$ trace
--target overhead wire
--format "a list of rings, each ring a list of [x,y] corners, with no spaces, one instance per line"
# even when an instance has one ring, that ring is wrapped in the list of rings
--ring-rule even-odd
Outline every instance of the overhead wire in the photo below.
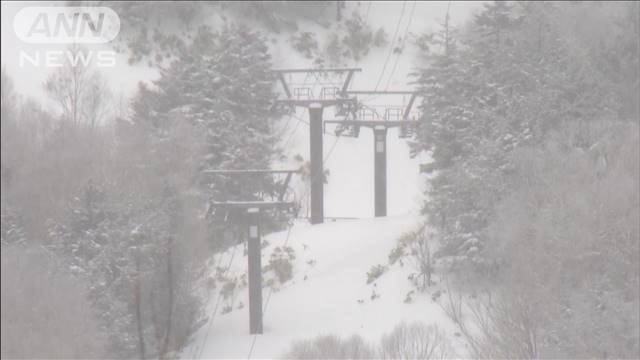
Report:
[[[372,5],[373,1],[368,1],[367,12],[366,10],[365,20],[365,24],[369,23],[368,22],[370,10]]]
[[[287,234],[283,243],[280,247],[284,249],[288,245],[293,227],[295,221],[291,221],[288,227]],[[268,308],[273,291],[273,287],[270,287],[266,296],[266,300],[263,305],[263,318]],[[331,156],[340,138],[338,135],[332,146],[323,159],[323,164],[327,162]],[[254,334],[250,347],[248,352],[247,359],[250,359],[253,353],[258,334]],[[310,189],[309,187],[303,196],[304,199],[310,193]],[[317,179],[313,178],[312,177],[311,182]],[[321,174],[318,176],[322,176],[325,174]]]
[[[402,57],[407,40],[408,33],[410,28],[413,17],[417,2],[418,1],[414,0],[413,4],[405,30],[402,39],[402,43],[400,47],[401,51],[396,58],[385,88],[385,91],[388,90],[396,70],[400,58]]]
[[[335,140],[328,152],[323,158],[323,165],[329,160],[339,141],[340,137],[339,135],[335,135]],[[309,126],[309,122],[305,121],[294,113],[290,115],[298,120],[296,126],[285,143],[287,146],[295,133],[299,124],[303,123]],[[294,221],[291,221],[289,225],[285,239],[282,248],[286,247],[288,245],[293,227]],[[263,305],[263,317],[266,312],[273,292],[273,288],[269,288],[269,291],[267,295],[266,300]],[[253,353],[257,339],[258,334],[254,334],[248,353],[247,359],[250,359]],[[306,198],[310,192],[310,186],[305,192],[302,198]],[[369,12],[372,2],[370,2],[367,11],[367,19]],[[397,25],[395,38],[397,35],[399,24]],[[311,177],[310,182],[318,179],[312,178]],[[316,176],[324,176],[324,174],[320,174]],[[404,12],[404,3],[402,13]],[[401,14],[400,20],[403,16],[403,14]],[[305,82],[306,84],[306,77]]]
[[[208,320],[207,329],[204,336],[199,349],[198,353],[197,358],[200,359],[204,350],[204,345],[208,337],[210,331],[212,327],[213,321],[216,317],[218,308],[222,298],[222,294],[218,294],[218,295],[214,309],[210,319]],[[234,246],[228,263],[226,267],[223,272],[223,277],[226,276],[232,265],[235,257],[237,246]]]
[[[406,0],[404,0],[402,8],[401,13],[398,20],[392,40],[389,44],[389,51],[384,63],[381,73],[377,81],[374,91],[377,90],[384,75],[387,66],[393,51],[393,45],[397,38],[398,32],[400,28],[401,22],[404,15],[406,4]]]

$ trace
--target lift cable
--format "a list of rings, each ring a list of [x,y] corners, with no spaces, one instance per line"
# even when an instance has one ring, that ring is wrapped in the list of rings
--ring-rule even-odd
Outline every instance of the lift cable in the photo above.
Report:
[[[417,1],[414,0],[412,8],[410,13],[409,18],[404,34],[402,38],[402,43],[400,48],[400,52],[396,58],[391,73],[389,77],[386,85],[385,90],[388,90],[399,62],[399,59],[402,57],[407,40],[408,33],[411,25],[414,13],[416,7]]]
[[[204,348],[205,343],[207,340],[210,331],[212,327],[213,321],[217,313],[219,305],[223,296],[219,293],[217,299],[211,318],[208,321],[207,329],[203,338],[198,354],[197,359],[201,359]],[[237,246],[233,246],[232,254],[226,267],[223,272],[223,277],[226,276],[232,265],[235,257]]]
[[[404,16],[405,9],[406,5],[406,0],[403,3],[403,4],[400,16],[398,20],[392,40],[389,44],[389,51],[382,69],[382,71],[379,77],[375,87],[375,90],[377,90],[383,77],[388,63],[393,52],[393,44],[395,43],[400,27],[402,19]]]
[[[291,233],[294,225],[294,221],[291,221],[289,224],[286,237],[281,248],[285,248],[289,242]],[[336,139],[332,146],[323,159],[323,164],[329,159],[339,140],[341,136],[336,136]],[[263,306],[263,317],[267,310],[271,296],[273,292],[273,288],[269,288],[269,291],[267,295],[266,300]],[[246,359],[250,359],[252,355],[257,338],[258,334],[254,334],[250,348]],[[310,189],[309,187],[302,198],[304,198],[309,195]]]

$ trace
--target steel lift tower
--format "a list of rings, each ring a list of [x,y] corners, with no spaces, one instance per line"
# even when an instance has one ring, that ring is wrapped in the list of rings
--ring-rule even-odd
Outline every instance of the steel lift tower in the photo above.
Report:
[[[358,68],[329,68],[327,69],[287,69],[275,70],[279,80],[282,85],[286,98],[278,100],[278,103],[293,107],[302,107],[308,109],[309,113],[310,161],[311,224],[324,223],[324,198],[323,145],[323,111],[325,107],[342,106],[355,103],[355,99],[344,96],[349,87],[355,72],[362,71]]]
[[[399,138],[405,138],[410,137],[418,123],[416,115],[412,116],[412,109],[419,93],[408,91],[344,91],[343,96],[356,96],[356,107],[345,110],[351,114],[350,118],[335,120],[326,120],[324,124],[338,124],[336,132],[357,138],[361,127],[372,128],[374,135],[374,142],[373,146],[374,158],[374,213],[376,217],[387,216],[387,133],[389,128],[400,127]],[[401,105],[384,105],[376,107],[367,105],[357,99],[357,95],[373,96],[398,95],[409,98],[408,103]]]

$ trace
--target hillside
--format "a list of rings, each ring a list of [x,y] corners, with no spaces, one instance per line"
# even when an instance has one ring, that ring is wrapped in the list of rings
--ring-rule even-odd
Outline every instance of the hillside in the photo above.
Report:
[[[414,288],[407,277],[416,270],[410,263],[395,264],[377,280],[367,285],[367,272],[376,264],[388,265],[388,256],[402,233],[415,227],[419,220],[418,216],[397,216],[385,218],[339,221],[313,226],[297,222],[292,229],[287,244],[287,231],[272,234],[264,238],[268,244],[263,250],[263,266],[269,263],[270,256],[278,248],[283,248],[285,243],[293,250],[293,278],[281,285],[275,285],[272,295],[269,286],[264,289],[264,334],[256,337],[249,335],[248,294],[246,286],[242,286],[228,299],[218,299],[221,285],[217,285],[210,294],[208,307],[209,321],[197,331],[191,343],[182,354],[183,358],[247,358],[255,337],[252,358],[274,358],[282,355],[293,340],[313,337],[322,334],[352,335],[356,333],[371,342],[377,341],[382,334],[390,332],[401,321],[421,321],[427,324],[435,323],[454,341],[454,327],[438,304],[431,299],[431,294],[440,288],[437,284],[426,293],[415,297],[411,303],[404,303],[406,294]],[[247,257],[243,255],[244,245],[240,244],[217,257],[217,266],[225,267],[233,256],[229,270],[223,276],[227,279],[240,279],[246,275]],[[224,315],[222,309],[229,305],[234,309]],[[209,276],[216,277],[216,266],[212,266]],[[265,281],[273,277],[272,272],[266,272]],[[379,296],[372,300],[373,293]]]
[[[2,65],[0,190],[1,300],[0,359],[446,359],[640,359],[640,101],[640,2],[550,2],[196,1],[70,2],[36,6],[20,2],[2,2]],[[254,220],[263,225],[259,241]]]
[[[437,324],[454,340],[454,328],[438,304],[427,294],[420,295],[411,303],[404,303],[407,294],[415,288],[407,278],[417,270],[410,264],[393,266],[375,282],[367,285],[367,272],[377,264],[388,265],[388,256],[402,234],[415,228],[421,219],[418,213],[423,201],[424,177],[419,171],[419,164],[428,160],[425,156],[411,159],[407,141],[398,138],[396,128],[388,132],[388,218],[373,219],[373,135],[371,129],[363,129],[358,138],[336,137],[328,126],[324,136],[324,165],[329,174],[325,190],[325,214],[329,217],[352,217],[359,218],[310,226],[302,219],[295,223],[287,244],[294,252],[292,279],[276,287],[269,301],[269,287],[264,287],[263,298],[265,303],[264,334],[256,337],[249,335],[248,293],[245,285],[227,299],[220,298],[220,284],[208,294],[207,316],[209,321],[200,328],[182,354],[183,358],[246,358],[253,344],[252,358],[272,358],[281,356],[294,340],[312,338],[323,334],[352,335],[356,333],[372,343],[379,341],[382,334],[389,333],[400,322],[421,321],[427,324]],[[363,68],[353,79],[352,90],[373,89],[380,80],[380,90],[408,90],[412,88],[409,75],[419,54],[408,42],[402,53],[391,52],[393,43],[381,48],[373,48],[365,58],[348,65]],[[283,166],[299,166],[294,157],[299,154],[305,160],[309,158],[308,126],[303,120],[308,120],[308,113],[303,109],[298,109],[295,116],[282,119],[280,125],[284,134],[282,142],[287,157]],[[411,21],[409,12],[391,4],[374,3],[370,13],[373,28],[383,27],[391,39],[397,24],[401,38],[405,31],[418,32],[431,25],[439,16],[434,15],[430,22]],[[276,36],[271,48],[275,68],[298,68],[313,67],[311,61],[292,49],[286,36]],[[213,257],[209,276],[217,277],[217,267],[225,267],[233,260],[225,278],[241,280],[246,275],[247,257],[242,255],[245,244]],[[268,245],[263,251],[263,267],[268,264],[271,253],[287,242],[287,231],[265,236]],[[313,31],[322,43],[332,31],[314,23],[301,21],[301,30]],[[367,99],[370,105],[384,105],[389,99],[382,97]],[[326,109],[324,119],[333,119],[333,109]],[[297,195],[305,195],[304,185],[298,184]],[[264,274],[266,283],[272,274],[268,272]],[[436,285],[430,292],[439,290]]]

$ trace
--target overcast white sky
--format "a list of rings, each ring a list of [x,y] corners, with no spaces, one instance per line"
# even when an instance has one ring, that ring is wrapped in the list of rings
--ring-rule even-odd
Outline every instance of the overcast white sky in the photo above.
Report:
[[[2,1],[1,30],[1,58],[2,66],[7,68],[8,72],[14,81],[16,89],[19,93],[44,101],[45,97],[42,87],[43,83],[51,69],[44,66],[34,66],[26,63],[24,67],[19,67],[19,56],[20,50],[32,55],[35,51],[54,50],[61,50],[64,46],[56,45],[37,45],[25,43],[18,39],[13,28],[14,15],[22,8],[26,6],[41,6],[62,5],[66,2],[26,2],[18,1],[12,2]],[[155,75],[155,71],[142,64],[128,65],[126,56],[122,55],[117,58],[117,66],[112,68],[102,68],[115,92],[130,95],[135,91],[138,82],[151,80]],[[445,1],[436,2],[417,2],[410,32],[419,33],[433,27],[436,21],[440,21],[444,18],[449,2]],[[369,16],[369,23],[376,27],[384,26],[388,33],[392,34],[402,7],[402,2],[396,1],[372,1]],[[482,2],[462,2],[452,1],[450,13],[453,21],[459,24],[470,16],[472,12],[481,7]],[[359,4],[365,9],[369,5],[369,1],[363,1]],[[104,49],[104,46],[93,46],[89,49]],[[407,11],[413,4],[410,0],[407,4]]]

